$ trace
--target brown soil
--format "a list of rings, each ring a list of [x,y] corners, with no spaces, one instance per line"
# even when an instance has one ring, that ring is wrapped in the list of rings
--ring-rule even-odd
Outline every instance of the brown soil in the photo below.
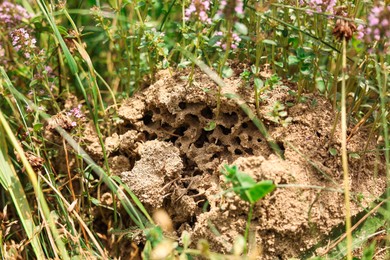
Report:
[[[260,259],[285,259],[297,257],[327,236],[333,228],[344,222],[344,194],[333,189],[342,190],[343,179],[340,155],[340,125],[338,121],[332,135],[336,114],[332,111],[331,104],[320,95],[304,94],[304,102],[297,103],[295,97],[287,91],[296,89],[294,85],[276,87],[262,95],[261,114],[270,134],[284,150],[285,160],[278,158],[268,146],[266,141],[249,118],[234,101],[223,97],[219,115],[216,120],[216,85],[204,74],[196,71],[193,83],[189,85],[187,80],[182,79],[183,73],[176,73],[172,76],[166,71],[160,71],[156,83],[124,102],[118,112],[123,121],[119,132],[105,139],[113,172],[122,178],[151,212],[159,208],[165,209],[172,220],[177,238],[185,230],[191,233],[194,247],[199,239],[208,239],[213,251],[227,253],[231,252],[234,239],[244,233],[249,205],[234,194],[221,194],[227,188],[220,170],[224,164],[238,165],[239,170],[248,173],[257,181],[272,180],[281,187],[256,204],[251,225],[251,251],[256,249],[262,251]],[[360,212],[385,190],[385,179],[383,167],[374,153],[361,154],[367,143],[369,152],[375,149],[375,141],[369,140],[367,132],[361,130],[350,139],[347,146],[349,153],[360,153],[360,159],[350,157],[349,162],[351,191],[354,199],[361,193],[360,204],[351,199],[353,216]],[[225,81],[228,87],[222,91],[239,94],[254,111],[254,102],[251,87],[245,86],[237,75]],[[281,121],[275,122],[269,113],[277,100],[284,105],[291,123],[283,127]],[[98,158],[101,153],[97,140],[92,138],[87,150]],[[216,127],[212,132],[204,129],[214,119]],[[330,148],[337,150],[338,155],[331,155]],[[314,187],[326,187],[332,190],[319,189]],[[327,249],[322,247],[316,254]]]

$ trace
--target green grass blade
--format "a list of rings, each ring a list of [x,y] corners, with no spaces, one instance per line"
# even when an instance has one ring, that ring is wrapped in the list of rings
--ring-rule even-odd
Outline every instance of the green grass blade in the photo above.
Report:
[[[6,120],[3,115],[2,111],[0,111],[0,122],[4,129],[4,136],[7,136],[12,146],[16,151],[20,158],[32,185],[34,189],[35,194],[39,201],[45,220],[48,224],[55,240],[55,242],[61,255],[62,259],[70,259],[67,250],[63,241],[56,226],[54,218],[51,214],[48,206],[44,196],[38,182],[37,177],[35,173],[27,159],[22,148],[19,144],[11,128]]]
[[[147,223],[144,216],[134,207],[129,199],[124,192],[108,174],[92,160],[92,159],[80,146],[65,130],[60,127],[55,127],[56,131],[64,138],[75,151],[99,177],[117,196],[125,209],[136,225],[140,228],[144,230]],[[34,110],[45,120],[51,119],[49,115],[39,110],[39,108],[33,103],[27,99],[17,90],[14,87],[11,83],[6,73],[2,67],[0,67],[0,72],[5,80],[7,88],[17,100],[21,100],[30,106]]]
[[[11,197],[15,208],[18,213],[21,223],[28,237],[31,242],[32,247],[35,253],[35,257],[38,259],[44,259],[44,255],[39,238],[35,232],[37,232],[38,228],[35,224],[31,215],[32,211],[30,207],[22,185],[17,174],[14,169],[7,152],[7,144],[5,138],[6,135],[3,128],[1,126],[0,131],[0,180],[1,184],[5,190],[9,193]]]

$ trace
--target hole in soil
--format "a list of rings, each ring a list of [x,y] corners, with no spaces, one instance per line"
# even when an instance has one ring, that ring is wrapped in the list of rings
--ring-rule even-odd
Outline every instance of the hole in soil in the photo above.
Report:
[[[184,102],[180,102],[179,104],[179,108],[181,109],[185,109],[187,106],[188,105]]]
[[[157,137],[158,136],[154,133],[150,133],[146,131],[141,132],[144,134],[145,138],[145,140],[155,140]]]
[[[153,112],[151,111],[147,111],[142,119],[143,123],[146,125],[148,125],[152,123]]]
[[[262,140],[263,139],[259,138],[258,137],[257,142],[262,142]]]
[[[242,122],[242,128],[246,129],[247,127],[248,129],[248,125],[245,121],[243,124]]]
[[[198,116],[192,114],[188,114],[185,116],[185,120],[188,122],[191,122],[193,124],[199,124],[200,122]]]
[[[186,171],[191,171],[195,169],[196,167],[197,169],[197,164],[186,156],[187,155],[182,155],[181,157],[184,167]]]
[[[161,128],[165,130],[166,131],[167,131],[171,130],[171,126],[167,123],[164,122],[161,126]]]
[[[194,143],[195,147],[198,148],[202,148],[204,144],[207,140],[208,132],[207,132],[204,130],[202,130],[202,132],[200,136]]]
[[[211,207],[207,200],[205,199],[207,199],[204,195],[204,201],[199,202],[198,205],[201,209],[202,207],[202,212],[209,212],[211,208]]]
[[[177,141],[178,137],[179,136],[171,136],[173,137],[169,138],[169,141],[173,143],[174,145],[176,141]],[[180,142],[178,145],[177,143],[178,148],[182,147],[181,146]]]
[[[203,172],[201,170],[197,169],[193,172],[193,176],[203,175]]]
[[[187,130],[189,126],[187,125],[183,125],[181,126],[174,131],[174,133],[175,135],[184,136],[185,131]]]
[[[231,129],[225,127],[221,125],[219,126],[221,130],[224,135],[229,135],[231,133]]]
[[[210,209],[209,203],[207,201],[207,197],[203,194],[199,194],[199,191],[195,190],[189,190],[188,195],[192,197],[194,197],[193,198],[195,202],[198,206],[198,207],[202,208],[202,211],[205,212],[209,211]]]
[[[211,160],[212,162],[214,159],[218,159],[220,156],[220,154],[219,153],[216,153],[212,155]]]
[[[279,141],[276,142],[278,146],[279,146],[283,153],[284,155],[285,148],[283,142]]]
[[[238,117],[237,113],[233,112],[231,113],[223,113],[223,114],[227,119],[228,117],[229,122],[233,123],[231,124],[236,124],[238,121]]]
[[[205,107],[205,108],[201,110],[201,115],[207,119],[212,119],[213,115],[212,111],[209,107]]]
[[[245,152],[250,155],[254,155],[253,150],[252,148],[247,148],[243,150],[245,151]]]
[[[241,139],[239,137],[235,137],[235,140],[238,145],[242,144],[241,143]],[[250,142],[249,138],[248,139]]]
[[[124,128],[122,132],[121,130],[121,134],[123,134],[127,132],[129,130],[136,130],[136,128],[131,122],[127,121],[125,121],[125,125],[124,123],[123,128]]]
[[[239,149],[235,149],[234,152],[236,155],[241,155],[244,153]]]
[[[321,134],[317,131],[316,130],[316,134],[318,138],[321,138]]]

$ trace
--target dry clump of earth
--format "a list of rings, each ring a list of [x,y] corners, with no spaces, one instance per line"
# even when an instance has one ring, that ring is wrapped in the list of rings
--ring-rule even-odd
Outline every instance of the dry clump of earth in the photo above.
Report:
[[[170,215],[177,238],[185,230],[190,232],[194,247],[199,239],[206,239],[214,252],[231,253],[234,240],[244,233],[249,205],[234,194],[222,192],[228,188],[221,170],[225,164],[238,166],[239,170],[252,176],[256,181],[271,180],[276,184],[282,186],[256,204],[251,224],[251,250],[261,250],[260,259],[284,259],[298,257],[329,235],[333,228],[344,222],[344,194],[333,190],[342,190],[343,181],[340,155],[340,125],[330,104],[324,97],[316,94],[304,94],[301,103],[289,92],[296,90],[293,84],[282,84],[266,91],[261,96],[261,116],[271,136],[284,151],[284,160],[275,155],[251,120],[234,100],[222,96],[220,110],[216,119],[217,95],[217,86],[208,76],[199,71],[194,74],[194,81],[190,85],[183,71],[172,75],[167,71],[160,71],[155,83],[124,102],[117,112],[122,120],[117,132],[105,139],[105,143],[113,173],[120,176],[150,212],[162,208]],[[355,197],[359,194],[359,204],[351,201],[352,214],[356,215],[384,192],[386,186],[382,161],[373,153],[363,153],[367,144],[367,151],[374,150],[376,140],[370,140],[366,132],[362,130],[355,133],[347,143],[348,154],[355,155],[349,157],[350,190]],[[226,86],[222,91],[239,95],[255,111],[252,87],[242,82],[237,71],[235,76],[225,80]],[[103,158],[97,139],[92,136],[87,139],[87,151],[97,159]],[[274,114],[276,104],[288,114],[278,118]],[[327,250],[323,247],[311,252],[318,255]],[[212,121],[216,126],[213,130],[207,129]]]

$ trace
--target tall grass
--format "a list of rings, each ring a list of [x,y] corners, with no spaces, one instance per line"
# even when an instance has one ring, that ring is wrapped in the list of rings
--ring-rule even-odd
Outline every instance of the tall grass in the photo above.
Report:
[[[23,228],[0,238],[3,256],[12,253],[4,251],[11,240],[24,245],[23,258],[32,258],[111,257],[102,244],[101,236],[87,220],[100,190],[109,189],[114,199],[111,215],[116,229],[129,222],[149,238],[143,255],[148,255],[161,241],[149,237],[162,238],[162,234],[141,202],[119,178],[111,174],[104,139],[116,130],[117,109],[123,100],[133,95],[153,82],[157,71],[163,69],[176,70],[189,68],[188,83],[194,83],[194,72],[196,65],[217,84],[217,111],[208,129],[212,130],[219,115],[225,78],[231,77],[235,68],[230,68],[232,60],[249,66],[241,76],[255,96],[254,110],[237,94],[224,94],[238,104],[257,127],[274,153],[283,159],[283,150],[269,134],[260,114],[261,94],[277,85],[281,78],[296,84],[297,88],[289,91],[300,103],[304,93],[319,93],[330,99],[337,117],[330,123],[336,129],[340,116],[342,129],[342,147],[341,158],[343,163],[347,248],[345,254],[351,260],[354,245],[351,225],[347,143],[360,129],[367,128],[370,132],[366,147],[377,134],[380,138],[378,153],[385,158],[387,179],[390,180],[388,78],[390,57],[388,49],[389,40],[385,26],[375,25],[367,17],[380,2],[370,1],[346,1],[342,3],[323,5],[310,1],[161,1],[114,1],[58,2],[39,0],[32,2],[22,0],[14,4],[4,1],[0,6],[12,6],[8,9],[0,7],[0,73],[0,180],[6,196],[0,204],[7,209],[12,219],[20,221]],[[54,144],[44,135],[45,125],[51,117],[59,113],[70,113],[78,109],[86,114],[86,121],[92,122],[103,153],[103,166],[93,161],[78,137],[83,134],[82,122],[76,114],[72,115],[71,129],[55,128],[63,143],[63,149],[71,148],[64,159],[67,170],[65,175],[54,168],[58,144]],[[209,251],[190,249],[187,244],[181,254],[212,255]],[[383,10],[378,19],[390,19],[389,11]],[[264,77],[262,71],[268,67],[273,77]],[[369,30],[370,26],[380,32],[379,39]],[[73,110],[64,104],[74,97]],[[117,206],[116,200],[129,218],[128,222]],[[342,21],[345,26],[337,28],[337,20]],[[70,164],[69,157],[75,158],[76,164]],[[72,185],[77,180],[80,192]],[[366,33],[362,39],[357,36],[360,32]],[[72,170],[77,170],[77,177],[72,175]],[[355,30],[359,25],[367,28]],[[87,178],[91,172],[95,177]],[[390,197],[390,188],[386,198]]]

